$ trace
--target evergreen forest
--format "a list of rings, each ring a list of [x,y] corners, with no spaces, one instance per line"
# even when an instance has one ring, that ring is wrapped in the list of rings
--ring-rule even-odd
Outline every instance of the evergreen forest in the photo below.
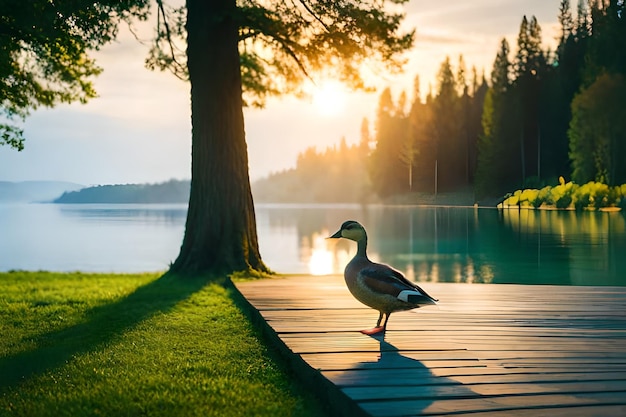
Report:
[[[453,61],[449,57],[441,64],[434,87],[424,95],[420,92],[418,75],[410,95],[403,91],[395,99],[389,88],[381,92],[374,122],[363,119],[360,144],[348,146],[343,138],[339,145],[320,152],[312,147],[300,155],[295,169],[275,173],[253,185],[256,200],[319,202],[369,201],[374,196],[384,201],[399,195],[414,193],[441,193],[470,190],[477,202],[500,198],[512,190],[558,184],[560,176],[579,184],[595,181],[611,186],[626,183],[626,6],[623,0],[581,0],[574,6],[567,0],[562,0],[558,9],[559,37],[556,51],[543,47],[541,26],[534,16],[522,18],[515,46],[505,39],[501,40],[490,74],[478,74],[476,68],[467,69],[462,55]]]

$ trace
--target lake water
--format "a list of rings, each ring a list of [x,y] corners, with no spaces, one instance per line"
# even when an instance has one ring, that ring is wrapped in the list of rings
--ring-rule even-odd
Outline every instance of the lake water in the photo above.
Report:
[[[534,283],[576,285],[626,285],[626,217],[625,213],[513,210],[480,209],[452,207],[406,207],[342,205],[258,205],[256,210],[260,249],[265,263],[277,273],[340,273],[356,249],[353,241],[325,239],[347,219],[359,220],[366,227],[369,237],[368,253],[372,259],[392,265],[417,282]],[[177,257],[183,235],[186,212],[186,205],[96,205],[10,204],[0,206],[0,271],[17,269],[32,270],[119,272],[162,271]]]

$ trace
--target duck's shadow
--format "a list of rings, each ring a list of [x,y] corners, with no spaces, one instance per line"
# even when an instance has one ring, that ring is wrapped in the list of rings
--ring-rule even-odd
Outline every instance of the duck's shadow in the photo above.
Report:
[[[335,378],[333,382],[343,390],[345,394],[357,401],[361,407],[373,415],[379,415],[390,407],[397,408],[402,408],[402,413],[408,415],[420,414],[436,402],[448,399],[477,397],[477,393],[466,387],[460,382],[450,378],[437,375],[418,358],[423,351],[415,350],[400,350],[392,344],[386,341],[385,334],[370,336],[379,343],[379,353],[377,361],[370,361],[358,362]],[[405,352],[414,357],[409,357],[400,353]]]

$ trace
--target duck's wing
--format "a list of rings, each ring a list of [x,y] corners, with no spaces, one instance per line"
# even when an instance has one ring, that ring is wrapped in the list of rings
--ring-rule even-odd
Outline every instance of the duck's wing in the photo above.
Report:
[[[386,265],[378,264],[373,264],[372,266],[362,269],[358,274],[358,279],[365,286],[374,292],[381,294],[387,294],[409,303],[419,305],[423,305],[436,304],[437,300],[432,297],[417,285],[407,280],[402,273]]]

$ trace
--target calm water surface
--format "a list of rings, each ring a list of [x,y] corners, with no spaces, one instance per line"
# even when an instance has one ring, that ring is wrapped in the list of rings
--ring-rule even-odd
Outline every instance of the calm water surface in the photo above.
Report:
[[[500,283],[536,283],[574,285],[626,285],[626,217],[624,213],[505,210],[446,207],[410,207],[331,205],[259,205],[256,209],[259,242],[263,258],[270,268],[281,273],[340,274],[357,247],[352,241],[326,239],[347,219],[359,220],[366,227],[369,237],[368,253],[372,259],[390,264],[417,281]],[[79,205],[21,204],[17,205],[0,205],[0,272],[15,269],[34,270],[120,272],[158,271],[167,269],[178,253],[183,236],[186,211],[186,205]]]

